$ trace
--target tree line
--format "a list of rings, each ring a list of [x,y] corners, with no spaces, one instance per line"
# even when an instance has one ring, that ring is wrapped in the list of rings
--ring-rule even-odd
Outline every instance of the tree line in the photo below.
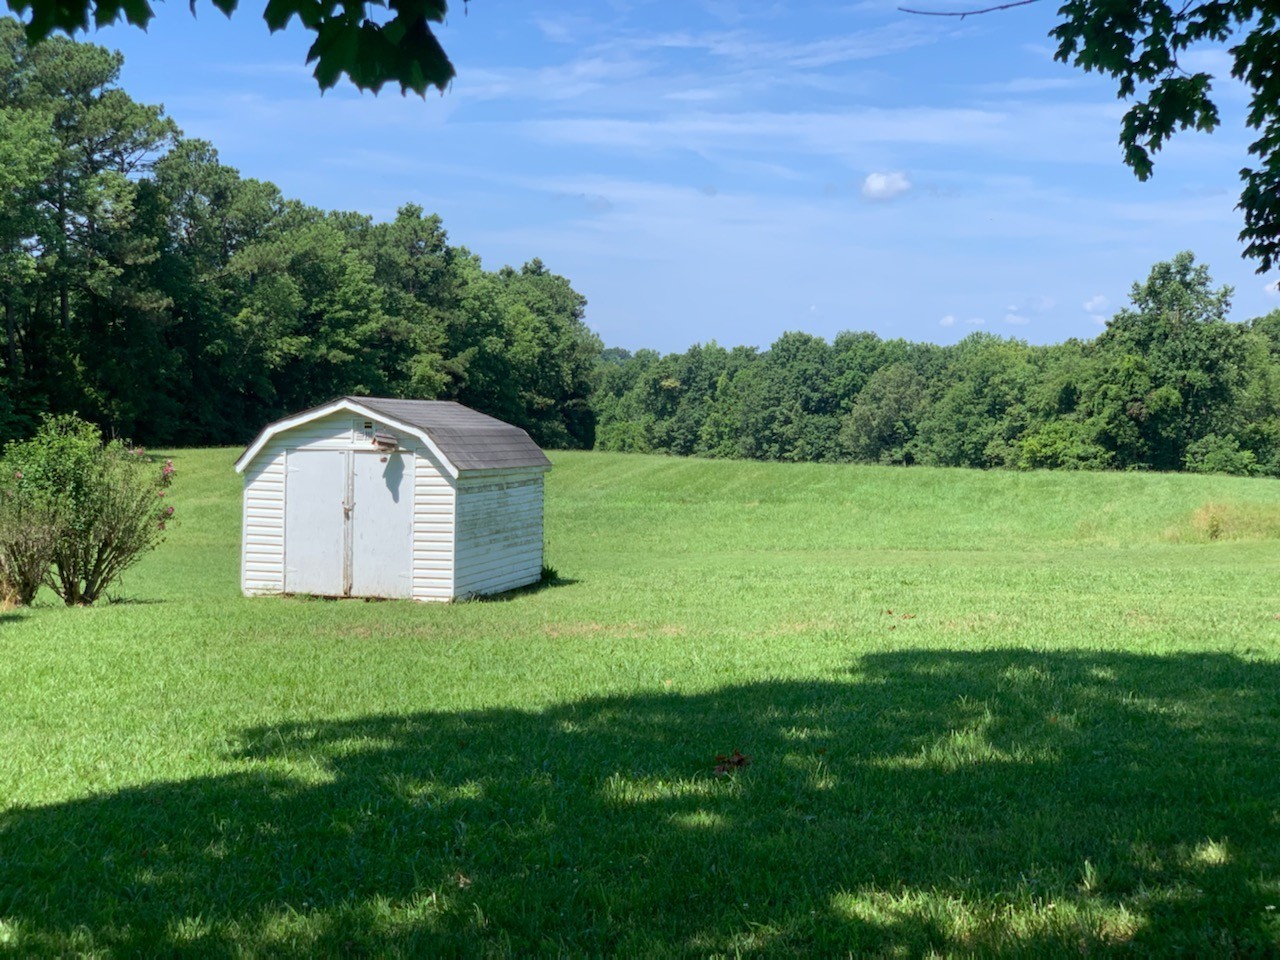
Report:
[[[58,37],[30,47],[17,20],[0,20],[0,440],[30,436],[44,414],[80,414],[113,435],[153,445],[242,444],[266,422],[343,394],[454,399],[525,428],[543,446],[761,459],[1032,468],[1199,470],[1280,475],[1280,311],[1244,324],[1227,322],[1231,296],[1189,252],[1157,265],[1097,338],[1041,347],[980,332],[948,347],[849,332],[832,340],[789,332],[766,350],[705,344],[674,355],[604,348],[584,322],[585,299],[538,260],[490,272],[470,250],[450,243],[439,217],[405,204],[392,222],[311,207],[222,163],[211,143],[186,138],[160,107],[135,102],[119,86],[120,54]]]
[[[767,350],[706,344],[664,356],[652,351],[604,350],[595,401],[599,449],[783,461],[825,461],[979,467],[1184,470],[1280,476],[1280,310],[1244,324],[1227,322],[1232,291],[1214,286],[1207,268],[1186,251],[1154,267],[1146,280],[1133,286],[1130,306],[1118,312],[1093,340],[1041,346],[979,332],[951,346],[883,339],[872,333],[841,333],[831,342],[801,332],[786,333]]]
[[[208,445],[245,442],[265,422],[345,393],[454,399],[526,428],[539,443],[555,447],[592,447],[594,418],[589,399],[601,343],[583,322],[585,299],[535,258],[520,269],[487,270],[469,249],[450,244],[440,218],[405,204],[391,223],[350,212],[328,212],[285,197],[274,184],[240,176],[207,142],[186,138],[160,107],[136,102],[118,85],[122,56],[101,47],[57,37],[29,46],[18,21],[0,18],[0,305],[4,326],[0,358],[0,439],[29,436],[45,413],[79,413],[114,435],[156,444]]]

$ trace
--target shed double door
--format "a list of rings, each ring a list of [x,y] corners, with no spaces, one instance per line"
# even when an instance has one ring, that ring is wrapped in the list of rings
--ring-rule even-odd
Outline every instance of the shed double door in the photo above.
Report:
[[[361,451],[289,451],[286,460],[285,519],[285,592],[326,596],[411,597],[412,582],[413,455],[406,452],[386,454]]]

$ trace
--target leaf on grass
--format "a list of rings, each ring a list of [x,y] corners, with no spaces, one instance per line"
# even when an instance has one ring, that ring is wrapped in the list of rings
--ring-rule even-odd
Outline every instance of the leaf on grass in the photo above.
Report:
[[[714,771],[716,776],[724,776],[736,769],[744,768],[752,762],[752,758],[735,749],[730,756],[717,755]]]

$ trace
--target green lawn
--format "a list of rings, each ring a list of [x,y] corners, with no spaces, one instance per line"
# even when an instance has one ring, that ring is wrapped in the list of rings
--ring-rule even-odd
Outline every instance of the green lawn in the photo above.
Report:
[[[564,582],[490,602],[436,605],[239,597],[239,485],[231,451],[179,451],[173,499],[183,523],[99,608],[72,611],[53,604],[0,614],[0,954],[412,955],[561,953],[991,955],[1100,953],[1280,956],[1280,485],[1273,481],[1135,474],[1030,474],[717,462],[596,454],[557,454],[547,490],[547,558]],[[739,749],[752,763],[718,778],[715,758]]]

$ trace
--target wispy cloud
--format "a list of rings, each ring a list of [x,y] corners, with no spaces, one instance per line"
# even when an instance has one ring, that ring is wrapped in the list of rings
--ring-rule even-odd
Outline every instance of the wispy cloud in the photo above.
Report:
[[[1025,77],[981,85],[978,89],[984,92],[1005,95],[1019,95],[1034,94],[1078,88],[1082,85],[1082,79],[1077,75],[1055,77]]]
[[[579,36],[579,28],[582,23],[581,18],[560,16],[546,16],[536,15],[531,19],[544,38],[554,43],[561,44],[573,43]]]
[[[851,155],[857,147],[868,144],[899,143],[945,146],[999,139],[1007,117],[984,110],[931,108],[895,110],[862,107],[839,113],[713,112],[675,114],[655,119],[572,118],[527,122],[524,129],[539,138],[603,147],[646,147],[654,149],[687,149],[693,146],[737,146],[744,149],[776,152],[780,146],[788,150]]]
[[[1012,160],[1117,165],[1112,146],[1116,118],[1109,104],[1058,104],[1050,117],[1038,104],[1015,102],[997,106],[913,107],[890,108],[862,105],[819,111],[774,110],[674,109],[655,116],[567,116],[531,120],[522,125],[525,134],[543,141],[621,150],[688,151],[732,150],[780,154],[806,154],[838,157],[854,167],[894,157],[881,147],[928,149],[936,162],[938,148],[962,149],[989,155],[1005,166]]]
[[[676,32],[634,35],[616,40],[612,45],[634,49],[656,49],[698,51],[717,58],[753,64],[762,64],[775,71],[780,68],[814,69],[885,57],[935,42],[938,36],[937,30],[913,21],[897,20],[887,24],[814,40],[770,39],[756,32],[743,30],[696,32]]]
[[[772,20],[785,16],[794,11],[787,5],[780,2],[766,3],[759,0],[700,0],[699,6],[722,23],[733,25],[740,25],[749,21]]]
[[[576,57],[560,64],[537,69],[517,68],[502,70],[474,70],[469,73],[465,88],[458,91],[461,100],[537,100],[567,104],[593,93],[607,93],[643,80],[651,71],[651,65],[635,58],[609,58],[601,56]]]
[[[252,78],[283,78],[310,79],[313,74],[313,68],[294,61],[283,62],[273,61],[269,62],[230,62],[217,65],[217,69],[230,75]]]

